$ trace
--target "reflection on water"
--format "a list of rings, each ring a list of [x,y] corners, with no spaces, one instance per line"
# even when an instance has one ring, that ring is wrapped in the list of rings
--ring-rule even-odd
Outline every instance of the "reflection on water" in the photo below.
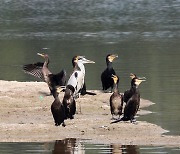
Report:
[[[68,139],[60,140],[55,141],[54,145],[54,149],[52,151],[53,154],[60,154],[58,153],[65,154],[70,154],[75,153],[75,151],[79,153],[79,154],[83,154],[84,152],[84,151],[81,145],[79,144],[81,143],[77,143],[76,139],[71,138],[69,139],[70,138],[66,138]]]
[[[180,24],[180,0],[174,0],[110,0],[55,0],[51,1],[47,0],[20,0],[16,1],[12,0],[4,0],[0,2],[0,69],[0,80],[32,81],[37,80],[23,73],[21,66],[24,64],[36,62],[40,60],[36,53],[42,51],[41,48],[50,48],[46,51],[51,59],[50,68],[54,73],[58,72],[64,67],[69,75],[72,69],[71,58],[75,55],[84,55],[88,58],[96,62],[96,64],[86,66],[86,83],[88,89],[101,89],[100,74],[105,67],[105,56],[110,52],[119,54],[119,59],[114,62],[114,67],[120,77],[120,91],[122,92],[130,87],[129,73],[135,73],[140,76],[146,76],[147,82],[141,85],[140,89],[142,97],[150,100],[156,104],[149,108],[153,113],[151,115],[140,117],[141,120],[145,120],[160,125],[164,128],[170,130],[171,134],[180,135],[179,127],[180,123],[180,113],[179,115],[180,106],[179,99],[180,87],[179,71],[180,51],[180,32],[179,28]]]
[[[111,152],[109,153],[116,154],[120,154],[124,153],[131,154],[139,154],[139,147],[135,145],[122,145],[114,144],[110,146]]]
[[[95,154],[99,153],[114,154],[125,154],[123,153],[130,154],[151,153],[168,153],[179,154],[180,150],[178,147],[174,147],[168,148],[160,146],[144,146],[130,145],[110,144],[112,145],[106,144],[93,144],[91,143],[87,140],[83,140],[71,138],[67,138],[67,139],[55,141],[55,142],[35,143],[30,142],[28,143],[18,142],[20,143],[0,143],[0,153],[6,154],[11,153],[23,154],[26,153],[34,153],[34,154],[39,153],[43,153],[64,154]]]

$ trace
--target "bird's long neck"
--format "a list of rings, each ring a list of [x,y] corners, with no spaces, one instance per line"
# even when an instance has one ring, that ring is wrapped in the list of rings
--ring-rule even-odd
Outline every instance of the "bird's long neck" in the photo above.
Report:
[[[84,75],[85,73],[85,68],[83,63],[77,63],[78,66],[80,70]]]
[[[58,94],[59,96],[59,93],[55,91],[53,94],[53,95],[55,99],[59,99]]]
[[[48,57],[45,57],[45,61],[43,65],[43,67],[48,67],[49,62],[50,62]]]
[[[80,69],[77,63],[76,62],[73,66],[73,71],[77,70],[81,70]]]
[[[107,67],[108,69],[112,69],[113,68],[112,63],[113,62],[107,61],[106,60]]]
[[[64,98],[65,98],[69,99],[71,96],[71,90],[67,88],[65,91]]]
[[[132,85],[130,90],[132,91],[130,92],[134,93],[132,94],[139,93],[138,87],[136,85]]]
[[[118,84],[116,83],[114,83],[114,84],[113,88],[114,86],[113,91],[114,93],[119,92],[118,88]]]

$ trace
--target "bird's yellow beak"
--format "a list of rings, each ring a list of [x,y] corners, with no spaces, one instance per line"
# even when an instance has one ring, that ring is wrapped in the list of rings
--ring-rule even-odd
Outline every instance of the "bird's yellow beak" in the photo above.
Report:
[[[59,93],[63,91],[66,87],[64,86],[58,86],[60,87],[56,87],[56,89],[57,93]]]
[[[135,74],[131,73],[130,76],[131,79],[135,78],[137,76]]]
[[[46,55],[42,53],[38,53],[36,54],[42,57],[44,57]]]
[[[111,77],[116,85],[116,82],[117,84],[118,78],[117,76],[112,74],[112,77]]]
[[[117,54],[113,54],[109,56],[108,59],[111,63],[115,58],[118,58],[118,55]]]
[[[139,78],[135,80],[135,84],[139,86],[141,83],[142,82],[147,80],[141,79],[139,79]]]

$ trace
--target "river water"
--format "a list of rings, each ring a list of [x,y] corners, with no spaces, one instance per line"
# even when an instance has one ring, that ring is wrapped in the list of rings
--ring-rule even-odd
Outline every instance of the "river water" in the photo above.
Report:
[[[148,79],[140,87],[141,96],[146,99],[150,100],[156,104],[148,108],[153,114],[142,116],[137,120],[145,120],[149,122],[155,123],[170,131],[168,134],[175,135],[180,135],[180,113],[179,115],[180,105],[179,97],[180,91],[180,34],[180,0],[125,0],[70,0],[20,0],[16,1],[12,0],[4,0],[0,2],[0,74],[0,80],[35,81],[36,79],[23,73],[21,65],[41,61],[43,60],[35,54],[38,52],[44,52],[49,54],[51,62],[50,69],[55,73],[59,72],[63,67],[69,75],[72,70],[71,60],[74,55],[83,55],[97,63],[93,64],[87,64],[86,69],[86,83],[88,89],[101,89],[100,73],[105,69],[105,58],[108,53],[115,53],[119,55],[119,59],[115,60],[113,66],[120,78],[119,89],[122,92],[130,87],[130,80],[129,75],[131,72],[140,76],[144,76]]]
[[[31,143],[26,142],[18,143],[0,143],[0,153],[7,154],[11,153],[18,154],[25,154],[23,153],[32,154],[41,154],[39,153],[46,154],[51,154],[49,153],[56,154],[106,154],[142,154],[153,153],[158,154],[156,153],[165,154],[169,153],[173,154],[177,154],[180,152],[180,148],[176,147],[172,147],[154,146],[146,146],[128,145],[110,144],[112,145],[106,144],[93,144],[88,142],[90,141],[86,140],[80,140],[72,138],[67,138],[67,139],[50,142],[38,143]]]

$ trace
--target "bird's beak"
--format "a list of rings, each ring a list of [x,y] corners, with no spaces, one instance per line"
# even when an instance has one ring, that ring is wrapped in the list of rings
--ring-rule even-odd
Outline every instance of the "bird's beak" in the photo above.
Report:
[[[119,57],[118,56],[117,54],[113,54],[112,56],[114,59]]]
[[[117,77],[117,76],[112,74],[111,78],[113,79]]]
[[[135,74],[131,73],[130,76],[131,79],[135,78],[137,76]]]
[[[78,56],[78,58],[85,58],[85,56]]]
[[[56,86],[56,91],[59,93],[65,90],[66,86],[58,86],[57,88]]]
[[[141,83],[142,82],[147,80],[143,79],[138,79],[140,78],[136,79],[135,83],[136,85],[140,85]]]
[[[38,53],[36,54],[42,57],[44,57],[44,54],[40,53]]]
[[[138,77],[138,79],[146,81],[146,77]]]
[[[112,74],[111,78],[112,78],[115,84],[117,83],[118,79],[118,77],[117,76]]]
[[[111,56],[110,54],[109,61],[111,62],[116,58],[118,58],[118,55],[116,54],[112,54]]]
[[[96,63],[93,61],[89,60],[84,57],[83,57],[82,61],[84,64],[87,63]]]

